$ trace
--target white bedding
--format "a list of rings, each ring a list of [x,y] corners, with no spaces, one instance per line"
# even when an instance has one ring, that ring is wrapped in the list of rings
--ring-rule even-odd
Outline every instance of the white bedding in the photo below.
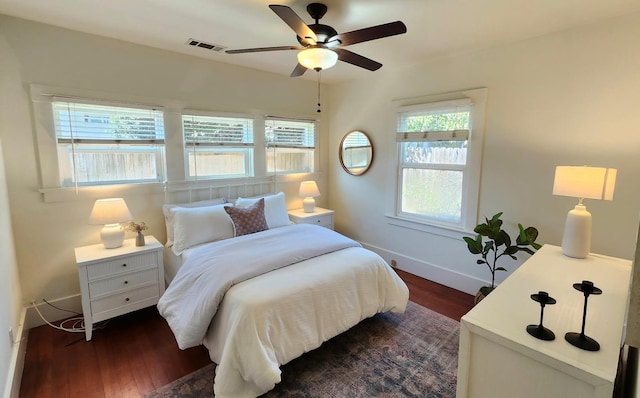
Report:
[[[226,293],[210,325],[203,342],[209,350],[211,359],[218,364],[214,385],[215,397],[255,397],[269,391],[281,380],[279,366],[319,346],[328,339],[352,327],[363,319],[384,311],[403,312],[408,300],[408,288],[391,268],[376,254],[357,245],[310,258],[233,285]],[[180,278],[180,274],[200,257],[206,257],[202,253],[219,245],[206,245],[207,249],[198,249],[202,255],[189,254],[190,260],[186,261],[176,280]],[[286,244],[296,246],[305,242],[297,231],[294,239],[289,238]],[[278,229],[296,231],[301,226],[291,226]],[[264,260],[269,254],[254,254]],[[252,251],[253,246],[246,246],[245,250]],[[258,238],[268,230],[254,235]],[[316,226],[307,226],[315,229],[324,229]],[[193,312],[192,307],[184,312]],[[183,312],[176,308],[173,312]]]
[[[209,246],[210,250],[198,249],[192,252],[160,299],[157,306],[160,314],[166,319],[177,341],[179,348],[184,349],[201,344],[211,320],[217,311],[219,304],[230,287],[245,280],[300,261],[353,246],[361,246],[356,242],[325,228],[307,224],[299,224],[283,228],[276,228],[220,241],[213,245]]]

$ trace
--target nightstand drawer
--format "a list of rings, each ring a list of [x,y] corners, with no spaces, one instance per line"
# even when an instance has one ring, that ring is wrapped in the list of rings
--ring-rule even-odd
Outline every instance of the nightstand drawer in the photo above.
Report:
[[[146,268],[153,266],[157,268],[157,255],[154,253],[149,253],[137,255],[129,256],[125,258],[92,264],[87,266],[87,273],[89,281],[101,278],[129,272]]]
[[[130,290],[143,285],[149,284],[150,281],[157,283],[158,275],[157,267],[145,271],[129,273],[112,278],[104,279],[92,282],[89,285],[89,295],[92,300],[102,296],[125,290]]]
[[[131,311],[128,307],[134,307],[140,303],[138,302],[145,302],[149,300],[155,300],[156,304],[159,297],[158,285],[155,284],[142,288],[113,295],[100,299],[91,301],[91,310],[95,319],[100,318],[100,314],[109,311],[115,311],[119,313],[126,313]],[[114,316],[118,314],[113,314],[110,316]]]
[[[321,215],[317,216],[314,216],[305,218],[301,220],[300,219],[300,223],[304,223],[313,224],[321,226],[328,227],[332,225],[331,215]]]

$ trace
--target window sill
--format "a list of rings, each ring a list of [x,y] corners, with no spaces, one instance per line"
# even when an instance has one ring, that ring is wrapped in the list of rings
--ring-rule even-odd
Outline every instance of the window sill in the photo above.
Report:
[[[71,187],[55,188],[44,188],[37,190],[42,194],[45,203],[68,202],[70,201],[102,199],[108,197],[120,197],[130,195],[144,195],[162,193],[164,192],[164,183],[146,183],[142,184],[129,184],[81,187],[75,188]]]
[[[419,231],[435,235],[446,237],[453,239],[460,239],[465,236],[473,237],[476,234],[472,231],[468,231],[462,228],[449,225],[428,223],[389,214],[384,214],[389,224],[396,226]]]

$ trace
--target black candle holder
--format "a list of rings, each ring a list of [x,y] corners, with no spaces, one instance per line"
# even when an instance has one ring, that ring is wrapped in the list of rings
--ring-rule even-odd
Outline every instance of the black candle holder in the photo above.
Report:
[[[581,331],[580,333],[574,332],[569,332],[565,334],[565,340],[576,347],[589,351],[598,351],[600,347],[599,343],[592,338],[585,335],[585,328],[587,308],[588,298],[591,295],[598,295],[602,294],[602,290],[594,286],[593,282],[584,280],[580,283],[574,283],[573,288],[584,293],[584,301],[582,325]]]
[[[539,339],[547,341],[551,341],[555,339],[555,334],[549,329],[543,326],[543,322],[544,310],[545,305],[551,305],[556,304],[556,300],[548,295],[548,293],[544,291],[540,291],[536,294],[531,294],[531,299],[539,303],[541,307],[540,317],[540,321],[538,325],[532,324],[527,326],[526,331],[532,336]]]

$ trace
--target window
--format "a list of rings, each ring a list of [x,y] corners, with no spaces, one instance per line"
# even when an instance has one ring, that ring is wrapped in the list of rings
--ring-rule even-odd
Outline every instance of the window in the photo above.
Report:
[[[224,178],[245,177],[254,176],[253,157],[254,146],[253,133],[253,119],[249,117],[237,117],[190,115],[184,114],[182,118],[182,123],[185,146],[185,158],[187,170],[187,178],[197,179],[201,177],[208,178]]]
[[[440,100],[441,97],[429,97],[423,104],[399,107],[397,113],[397,126],[396,139],[398,151],[397,187],[394,214],[397,218],[425,224],[455,229],[471,228],[476,224],[482,142],[486,88],[464,92],[455,99]]]
[[[62,101],[54,98],[52,105],[58,156],[60,184],[64,187],[164,181],[164,129],[163,112],[149,108],[104,105],[95,103]]]
[[[267,150],[267,172],[272,173],[310,173],[314,171],[315,137],[315,122],[274,118],[267,118],[265,121],[265,143]]]

